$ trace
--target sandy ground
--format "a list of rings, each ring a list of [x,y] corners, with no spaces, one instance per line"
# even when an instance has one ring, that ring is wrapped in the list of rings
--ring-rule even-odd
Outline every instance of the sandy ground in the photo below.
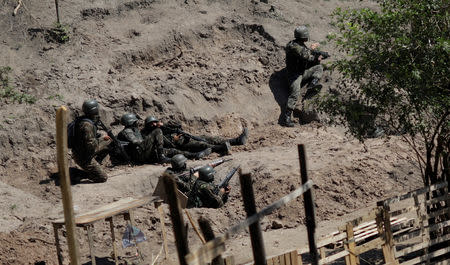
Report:
[[[400,136],[368,140],[364,145],[346,134],[343,129],[316,123],[288,128],[281,127],[276,123],[286,100],[286,85],[283,78],[284,58],[283,46],[292,38],[294,26],[305,24],[311,25],[311,39],[321,43],[323,49],[335,56],[341,56],[325,37],[336,30],[330,24],[330,13],[338,6],[372,6],[374,2],[329,0],[313,1],[270,1],[194,0],[85,1],[75,0],[60,1],[61,22],[69,32],[69,41],[62,44],[54,41],[48,33],[55,21],[54,0],[35,1],[25,0],[16,17],[11,15],[18,1],[4,0],[0,2],[0,67],[11,66],[10,83],[18,92],[33,95],[38,100],[33,104],[20,104],[7,99],[0,99],[0,196],[0,209],[3,214],[0,220],[0,264],[34,264],[40,261],[50,264],[57,264],[51,221],[62,216],[60,188],[50,176],[55,172],[55,109],[61,105],[69,106],[72,117],[78,113],[83,100],[94,97],[100,101],[102,118],[116,132],[121,129],[118,119],[126,112],[133,112],[142,118],[153,114],[165,121],[178,120],[188,132],[235,137],[245,126],[251,130],[247,145],[233,149],[232,161],[218,167],[217,178],[222,178],[232,167],[239,164],[252,175],[257,205],[260,209],[285,195],[300,185],[297,144],[304,144],[307,150],[309,175],[315,184],[314,189],[320,233],[325,234],[335,230],[336,225],[373,205],[378,200],[419,187],[423,184],[412,152]],[[127,197],[138,197],[151,194],[165,165],[124,166],[110,167],[107,160],[105,166],[111,178],[104,184],[78,184],[72,186],[75,210],[81,212]],[[261,221],[268,255],[304,246],[306,239],[304,232],[304,210],[300,198]],[[219,234],[245,218],[238,178],[233,178],[230,201],[221,209],[191,209],[193,219],[203,216],[211,220],[215,233]],[[136,210],[137,225],[148,238],[140,247],[148,260],[160,250],[162,241],[158,215],[152,204]],[[107,224],[101,222],[96,225],[94,241],[100,264],[110,264],[111,241]],[[234,255],[239,263],[251,259],[248,232],[242,232],[227,244],[228,254]],[[86,236],[81,229],[79,236],[83,263],[89,262]],[[324,93],[335,85],[336,75],[326,70],[323,81]],[[177,260],[170,223],[168,227],[170,259]],[[189,242],[193,250],[201,244],[193,231],[189,227]],[[203,161],[191,162],[193,166],[207,163],[218,157],[212,155]],[[120,249],[121,257],[132,256],[133,249]],[[124,232],[125,222],[118,219],[116,231]],[[274,221],[282,225],[279,229],[272,225]],[[171,223],[167,215],[164,221]]]

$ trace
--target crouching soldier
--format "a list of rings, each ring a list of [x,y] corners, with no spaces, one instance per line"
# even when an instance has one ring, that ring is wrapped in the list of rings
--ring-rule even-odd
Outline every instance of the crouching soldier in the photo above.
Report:
[[[230,187],[222,188],[218,190],[216,185],[213,184],[215,169],[209,165],[205,166],[198,170],[199,176],[193,186],[192,191],[190,192],[188,197],[187,208],[201,207],[210,208],[218,208],[222,207],[227,200],[230,191]]]
[[[171,158],[171,167],[167,168],[165,172],[166,173],[173,176],[176,182],[178,189],[185,194],[189,194],[193,187],[198,176],[198,174],[193,169],[187,168],[187,158],[181,154],[177,154]]]
[[[72,153],[74,161],[87,173],[86,177],[92,181],[97,183],[106,182],[108,177],[99,164],[95,159],[98,154],[108,150],[108,147],[112,140],[107,134],[98,134],[97,129],[97,124],[100,119],[99,114],[99,105],[97,101],[92,99],[84,101],[82,108],[84,115],[75,121],[74,134],[74,142],[72,148]]]

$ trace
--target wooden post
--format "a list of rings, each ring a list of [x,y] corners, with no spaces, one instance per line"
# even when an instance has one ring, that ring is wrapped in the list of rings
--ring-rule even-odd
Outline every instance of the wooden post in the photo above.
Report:
[[[65,106],[61,106],[57,111],[56,116],[56,133],[57,155],[58,170],[59,172],[64,213],[66,232],[67,230],[67,240],[71,264],[76,265],[80,264],[77,240],[76,239],[76,233],[75,229],[76,227],[74,215],[72,196],[69,171],[67,153],[68,155],[67,138],[67,109]]]
[[[304,204],[306,220],[309,248],[312,261],[313,265],[319,265],[319,256],[317,248],[316,239],[316,232],[315,234],[316,227],[315,212],[314,197],[312,192],[312,188],[304,193]],[[298,146],[301,180],[303,186],[308,180],[307,170],[306,157],[305,149],[303,144],[299,144]]]
[[[55,238],[55,242],[57,254],[58,263],[59,265],[63,265],[63,259],[62,252],[59,239],[59,230],[60,226],[56,224],[53,224],[54,234]]]
[[[259,221],[249,226],[250,233],[254,260],[255,265],[266,265],[266,258],[263,240],[260,223]],[[242,174],[240,170],[240,175],[241,193],[243,198],[245,210],[248,218],[249,217],[257,213],[256,208],[253,189],[252,184],[251,173]]]
[[[55,0],[55,4],[57,17],[57,23],[59,26],[60,22],[59,9],[58,0]]]
[[[170,214],[172,222],[174,235],[175,237],[179,261],[181,265],[187,265],[185,257],[189,252],[188,244],[187,239],[187,233],[184,224],[183,216],[181,211],[179,202],[177,197],[175,181],[170,175],[163,175],[163,180],[166,193],[170,210]]]
[[[345,257],[346,265],[358,265],[359,263],[359,258],[355,254],[356,249],[356,245],[354,235],[353,226],[351,222],[348,222],[346,226],[346,234],[347,236],[345,244],[345,249],[349,251],[349,255]]]
[[[111,238],[112,238],[113,252],[115,263],[115,265],[119,265],[118,260],[117,248],[115,242],[116,241],[115,238],[114,226],[113,222],[113,218],[112,216],[108,218],[106,218],[106,221],[109,221],[110,226]]]
[[[215,237],[214,233],[208,220],[202,217],[198,219],[198,222],[200,229],[201,230],[206,241],[209,241],[214,239]],[[218,256],[212,260],[211,264],[214,265],[223,265],[225,264],[224,260],[220,254],[219,256]]]
[[[399,264],[395,258],[394,251],[394,247],[393,236],[390,225],[390,215],[389,211],[390,209],[388,205],[383,205],[381,211],[377,214],[376,221],[377,225],[377,229],[384,242],[382,246],[382,250],[384,258],[385,264]]]

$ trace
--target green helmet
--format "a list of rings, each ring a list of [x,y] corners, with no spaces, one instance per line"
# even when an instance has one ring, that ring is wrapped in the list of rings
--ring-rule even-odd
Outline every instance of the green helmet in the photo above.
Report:
[[[173,169],[177,170],[186,168],[186,164],[187,158],[182,154],[177,154],[171,158],[171,163],[172,169]]]
[[[214,175],[215,171],[213,167],[209,165],[208,165],[199,169],[199,179],[208,182],[212,182],[214,179]]]
[[[138,120],[135,114],[131,113],[126,113],[128,114],[124,114],[121,118],[121,124],[127,127],[132,125]]]
[[[145,125],[149,125],[153,122],[159,122],[159,121],[156,117],[152,116],[150,116],[146,118],[145,121]]]
[[[305,26],[298,26],[294,31],[294,33],[295,39],[300,40],[302,40],[307,41],[309,38],[309,32],[307,27]]]
[[[98,102],[94,99],[90,99],[83,102],[82,109],[83,113],[88,116],[97,115],[99,114],[99,106]]]

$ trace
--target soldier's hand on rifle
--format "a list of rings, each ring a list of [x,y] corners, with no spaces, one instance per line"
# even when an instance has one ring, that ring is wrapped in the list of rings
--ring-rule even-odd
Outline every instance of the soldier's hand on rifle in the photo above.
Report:
[[[183,136],[181,134],[177,134],[173,136],[173,140],[175,141],[179,141],[181,136]]]
[[[112,141],[111,137],[107,135],[104,135],[103,138],[103,140],[108,141]]]

